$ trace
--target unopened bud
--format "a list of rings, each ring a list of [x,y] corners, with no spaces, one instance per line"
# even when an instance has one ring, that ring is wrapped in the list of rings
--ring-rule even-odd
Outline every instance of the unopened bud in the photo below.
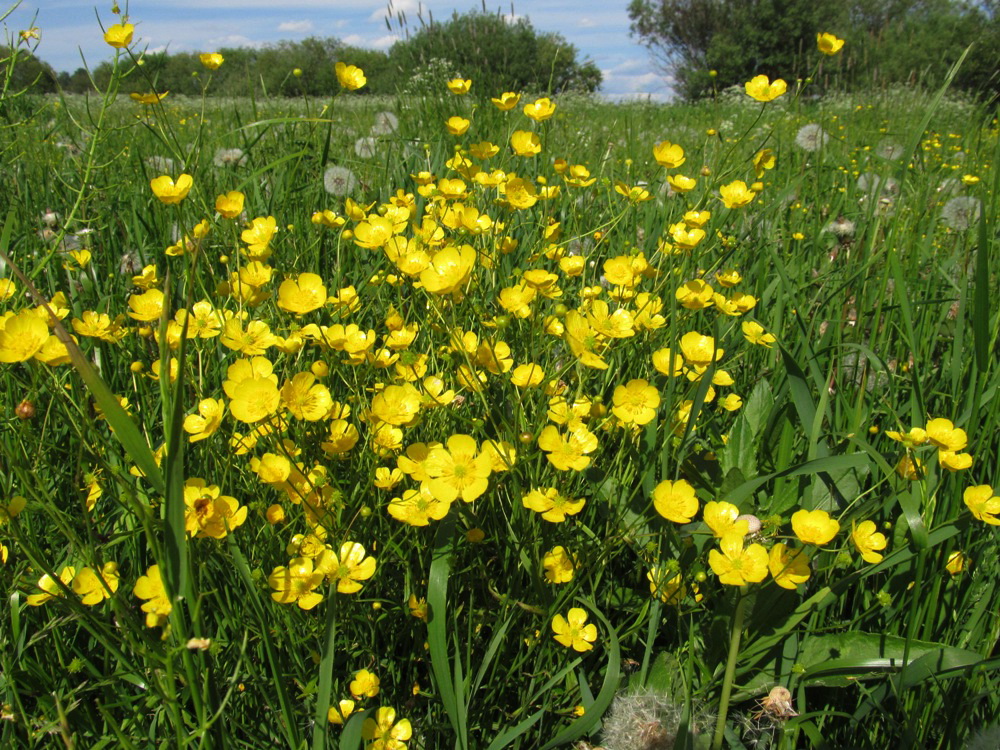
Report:
[[[32,419],[36,413],[35,405],[29,400],[25,399],[18,404],[15,411],[17,417],[22,420],[27,420]]]

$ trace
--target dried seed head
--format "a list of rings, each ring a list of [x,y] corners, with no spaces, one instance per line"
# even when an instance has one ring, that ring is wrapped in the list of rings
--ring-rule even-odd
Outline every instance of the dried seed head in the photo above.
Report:
[[[35,405],[30,401],[24,398],[16,407],[15,412],[17,417],[22,420],[27,420],[32,419],[36,413]]]

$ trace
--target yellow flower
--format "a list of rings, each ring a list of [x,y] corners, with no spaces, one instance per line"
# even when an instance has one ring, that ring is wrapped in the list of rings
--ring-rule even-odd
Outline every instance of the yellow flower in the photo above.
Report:
[[[104,39],[107,44],[115,48],[123,48],[131,44],[134,32],[134,26],[129,22],[124,24],[115,24],[109,27],[105,32]]]
[[[564,522],[567,516],[575,515],[582,510],[586,502],[584,499],[576,500],[562,495],[557,489],[549,487],[542,489],[533,489],[526,495],[522,497],[522,503],[524,507],[539,513],[544,520],[555,523]]]
[[[793,514],[791,520],[793,532],[799,540],[806,544],[813,544],[817,546],[829,544],[840,530],[839,522],[831,518],[825,510],[815,510],[811,511],[803,509]]]
[[[357,699],[368,697],[372,698],[377,696],[380,691],[380,681],[378,677],[367,669],[361,669],[355,673],[352,680],[349,685],[349,689],[353,697]]]
[[[531,363],[514,367],[510,375],[512,384],[519,388],[527,388],[539,386],[543,381],[545,377],[545,373],[541,366],[535,363]]]
[[[683,148],[678,144],[671,143],[670,141],[662,141],[654,146],[653,151],[653,155],[656,161],[662,166],[668,169],[678,168],[685,163],[686,159]]]
[[[533,157],[541,152],[541,144],[538,135],[530,131],[516,130],[511,136],[510,140],[512,148],[517,155],[524,157]]]
[[[520,94],[512,92],[504,92],[499,98],[491,98],[491,102],[501,111],[510,111],[517,105],[520,99]]]
[[[687,363],[699,367],[706,367],[723,356],[723,350],[715,348],[714,338],[693,331],[687,333],[681,338],[680,345],[681,351]]]
[[[742,323],[742,330],[747,341],[752,344],[763,346],[770,349],[776,341],[776,337],[772,334],[766,333],[761,325],[753,321],[746,321]]]
[[[878,552],[887,546],[886,536],[876,531],[876,524],[872,521],[866,520],[857,525],[852,522],[852,531],[851,538],[854,545],[864,561],[873,564],[881,562],[884,557]]]
[[[397,520],[410,525],[420,527],[429,525],[431,520],[440,520],[447,516],[451,506],[450,502],[442,501],[433,494],[426,484],[422,484],[418,489],[408,489],[403,492],[402,497],[393,498],[387,508],[388,514]]]
[[[49,574],[45,574],[37,581],[37,586],[42,593],[28,595],[26,598],[26,604],[30,606],[39,606],[50,600],[64,595],[64,588],[54,579]],[[59,575],[58,580],[67,587],[70,585],[76,573],[75,567],[70,566],[64,566]]]
[[[690,191],[695,188],[697,184],[697,179],[678,174],[668,176],[667,181],[673,191],[677,193],[685,193]]]
[[[367,80],[362,70],[354,65],[347,65],[342,62],[337,62],[335,66],[335,72],[339,83],[341,87],[350,91],[354,91],[360,89],[366,84]]]
[[[140,94],[132,91],[129,96],[134,101],[141,104],[148,105],[154,104],[165,98],[169,92]]]
[[[762,102],[769,102],[783,95],[787,89],[787,85],[785,81],[781,79],[776,79],[772,84],[766,75],[758,75],[744,85],[747,95],[756,100]]]
[[[586,611],[581,608],[575,607],[569,610],[565,619],[561,614],[557,614],[552,621],[551,626],[554,633],[554,639],[562,645],[580,652],[585,652],[593,649],[593,643],[597,638],[597,627],[593,624],[585,624],[588,617]]]
[[[464,288],[470,279],[476,262],[476,251],[469,245],[465,244],[458,247],[450,245],[435,253],[431,259],[430,266],[420,273],[420,282],[428,292],[438,295],[461,295]]]
[[[402,719],[396,723],[396,713],[393,708],[383,706],[378,709],[374,718],[366,718],[362,726],[362,738],[370,743],[366,746],[366,750],[406,750],[406,742],[412,735],[412,728],[408,719]]]
[[[193,178],[187,174],[181,174],[175,182],[170,176],[164,175],[150,180],[150,186],[155,196],[163,203],[169,205],[179,204],[187,195],[193,184]]]
[[[281,397],[276,384],[269,377],[244,379],[234,386],[229,394],[231,398],[230,410],[234,418],[240,421],[248,423],[254,423],[271,416],[278,410],[281,402]]]
[[[612,412],[622,423],[627,424],[645,425],[654,419],[661,400],[658,390],[645,379],[632,379],[624,386],[617,386],[614,391]]]
[[[502,190],[504,196],[511,207],[517,210],[523,210],[534,206],[537,201],[537,191],[533,183],[520,177],[513,177],[502,184]]]
[[[679,606],[686,593],[686,588],[684,584],[682,574],[678,572],[668,579],[671,569],[654,566],[647,573],[647,578],[649,582],[651,595],[656,596],[664,603]]]
[[[0,321],[0,362],[24,362],[38,354],[49,339],[50,334],[46,321],[29,309]]]
[[[946,570],[952,575],[957,575],[963,572],[965,568],[969,563],[969,559],[965,556],[963,552],[956,550],[950,554],[945,565]]]
[[[204,67],[210,70],[215,70],[219,68],[224,61],[224,57],[219,53],[203,53],[199,55],[200,61]]]
[[[973,462],[972,456],[967,453],[959,453],[952,451],[939,450],[937,456],[942,467],[948,470],[953,471],[965,470],[971,467]]]
[[[269,586],[274,590],[271,595],[273,600],[281,604],[289,604],[294,603],[304,610],[312,609],[323,600],[323,595],[314,590],[324,581],[324,572],[314,571],[313,559],[300,557],[292,559],[287,567],[279,566],[274,569],[268,579]]]
[[[646,201],[652,198],[650,192],[640,185],[633,186],[629,186],[620,181],[615,181],[615,191],[626,198],[633,203],[637,203]]]
[[[608,369],[608,363],[597,353],[604,348],[597,331],[592,328],[587,318],[575,310],[570,310],[567,314],[565,320],[565,337],[571,351],[583,365],[596,369]]]
[[[380,421],[391,425],[406,426],[413,424],[417,417],[421,406],[421,394],[413,385],[407,384],[387,386],[372,399],[371,414]]]
[[[136,597],[145,600],[141,607],[142,611],[146,613],[146,626],[150,628],[162,626],[166,623],[168,616],[172,610],[172,603],[167,595],[158,565],[153,565],[147,569],[146,575],[139,577],[133,589],[133,593]]]
[[[762,581],[768,573],[768,554],[762,545],[753,543],[744,549],[744,535],[738,532],[725,534],[720,541],[720,551],[713,549],[709,552],[709,565],[723,584],[741,586],[748,583],[754,583]]]
[[[704,509],[703,518],[715,537],[721,538],[729,534],[738,534],[744,537],[749,531],[749,521],[745,519],[737,520],[740,514],[736,505],[722,501],[713,501],[706,504]]]
[[[690,522],[697,513],[699,506],[694,489],[686,480],[680,479],[675,482],[667,480],[660,482],[653,490],[653,500],[655,509],[662,517],[675,523],[685,524]]]
[[[81,602],[87,606],[94,606],[102,602],[118,590],[119,584],[118,565],[114,562],[107,562],[102,566],[100,574],[89,567],[83,567],[72,580],[71,589],[81,598]]]
[[[341,699],[336,706],[331,706],[328,710],[328,720],[331,724],[342,725],[347,718],[355,711],[355,701],[348,699]]]
[[[531,103],[526,105],[523,109],[524,114],[533,120],[539,122],[549,119],[554,113],[556,106],[549,98],[540,98]]]
[[[237,218],[243,211],[245,196],[242,192],[236,191],[229,191],[228,193],[220,195],[216,198],[215,209],[223,218],[232,219]]]
[[[573,556],[566,551],[562,545],[554,547],[543,555],[543,563],[544,575],[547,582],[557,584],[570,582],[574,578],[576,564]]]
[[[141,294],[131,295],[128,300],[128,304],[131,309],[128,315],[137,321],[148,322],[159,320],[163,312],[164,296],[163,292],[157,289],[151,289]]]
[[[902,478],[911,481],[919,480],[923,474],[923,462],[917,457],[904,454],[898,462],[895,468],[896,473]]]
[[[746,183],[739,179],[720,188],[720,195],[723,202],[726,207],[731,209],[745,206],[752,202],[756,196],[756,193],[747,187]]]
[[[826,55],[835,55],[841,50],[844,44],[844,40],[838,38],[834,35],[826,32],[817,33],[817,44],[819,51]]]
[[[365,548],[359,543],[347,541],[342,544],[339,551],[339,555],[331,549],[325,549],[319,557],[317,565],[317,571],[322,572],[330,582],[337,581],[337,592],[342,593],[355,593],[361,590],[362,586],[360,582],[371,578],[376,569],[376,559],[370,556],[366,557]]]
[[[222,421],[225,411],[225,402],[221,399],[208,398],[199,401],[198,414],[187,415],[183,423],[183,429],[190,434],[189,441],[193,443],[206,439],[216,432]]]
[[[220,495],[220,488],[215,485],[207,485],[204,479],[192,478],[185,481],[184,488],[184,501],[187,508],[185,519],[185,529],[190,536],[207,537],[218,539],[224,538],[228,533],[244,523],[247,513],[247,506],[240,506],[236,498]]]
[[[476,440],[469,435],[457,434],[447,438],[447,449],[441,445],[431,448],[424,463],[424,468],[428,477],[427,486],[431,493],[440,501],[449,503],[459,498],[466,502],[472,502],[486,491],[489,477],[492,472],[492,462],[490,454],[480,451]]]
[[[712,305],[714,291],[712,287],[704,281],[700,279],[695,279],[684,283],[678,288],[675,293],[676,298],[684,308],[691,310],[698,310],[703,309]],[[704,234],[703,230],[696,230],[703,233]]]
[[[327,302],[327,290],[320,276],[313,273],[302,273],[295,279],[287,279],[279,286],[277,303],[279,308],[297,315],[302,315],[320,308]]]
[[[760,179],[766,171],[774,168],[776,164],[776,158],[772,149],[762,149],[753,157],[753,164],[756,178]]]
[[[317,421],[327,417],[333,404],[330,393],[326,386],[316,382],[316,378],[311,372],[297,373],[292,379],[285,381],[280,392],[282,405],[297,419],[308,421]]]
[[[464,95],[468,93],[471,87],[472,83],[471,79],[467,79],[455,78],[447,82],[447,87],[450,92],[457,95]]]
[[[791,549],[784,544],[779,542],[770,550],[768,566],[771,574],[777,584],[784,589],[794,590],[801,583],[809,579],[811,573],[808,556],[804,552],[804,548]]]
[[[956,428],[950,420],[942,418],[936,418],[929,421],[926,428],[926,436],[928,441],[943,451],[957,452],[963,450],[967,444],[967,433],[962,429]]]
[[[449,134],[457,136],[463,135],[469,128],[471,123],[468,119],[458,116],[453,116],[446,120],[445,125]]]
[[[1000,497],[993,496],[993,488],[989,485],[979,485],[966,488],[963,494],[963,501],[976,519],[995,526],[1000,525],[1000,520],[997,516],[1000,512]]]
[[[587,429],[582,423],[578,423],[564,435],[560,434],[557,428],[552,425],[546,426],[539,435],[537,442],[540,448],[546,452],[546,457],[555,468],[560,471],[565,471],[569,470],[582,471],[590,465],[591,459],[587,454],[591,453],[597,449],[599,445],[596,436]]]
[[[253,260],[266,260],[269,254],[269,245],[277,230],[274,216],[267,217],[258,217],[253,219],[250,226],[241,233],[241,240],[248,245],[247,254]]]

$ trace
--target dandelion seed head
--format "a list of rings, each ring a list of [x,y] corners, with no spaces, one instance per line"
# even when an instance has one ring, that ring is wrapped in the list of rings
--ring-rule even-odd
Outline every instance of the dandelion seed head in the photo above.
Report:
[[[808,152],[814,152],[820,150],[828,140],[828,136],[819,124],[811,123],[800,128],[795,137],[795,143],[802,149]]]
[[[941,219],[948,227],[956,231],[963,231],[971,227],[979,220],[981,207],[978,199],[966,196],[954,197],[947,202],[941,210]]]
[[[332,195],[339,197],[347,195],[353,192],[358,187],[358,179],[350,169],[337,165],[331,165],[325,170],[323,179],[326,192]]]

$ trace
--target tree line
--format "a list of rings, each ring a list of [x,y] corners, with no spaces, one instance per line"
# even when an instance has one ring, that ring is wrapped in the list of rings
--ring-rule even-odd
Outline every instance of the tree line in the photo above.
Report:
[[[578,50],[558,33],[537,31],[527,19],[510,20],[500,15],[478,11],[454,15],[446,21],[430,21],[386,51],[350,46],[335,38],[309,38],[299,41],[284,41],[258,48],[240,47],[211,50],[222,54],[226,62],[218,69],[210,72],[201,65],[198,53],[167,51],[141,54],[142,64],[131,73],[126,89],[148,93],[151,87],[176,94],[201,95],[210,76],[209,95],[328,96],[338,88],[333,64],[340,61],[363,68],[369,82],[358,94],[422,93],[421,88],[429,84],[422,72],[429,68],[442,75],[459,76],[476,81],[477,90],[495,95],[508,91],[555,93],[574,90],[591,94],[600,87],[601,73],[593,62],[580,59]],[[57,72],[33,56],[21,51],[18,59],[17,84],[29,84],[38,92],[84,93],[105,86],[111,77],[111,62],[103,62],[91,71]]]

